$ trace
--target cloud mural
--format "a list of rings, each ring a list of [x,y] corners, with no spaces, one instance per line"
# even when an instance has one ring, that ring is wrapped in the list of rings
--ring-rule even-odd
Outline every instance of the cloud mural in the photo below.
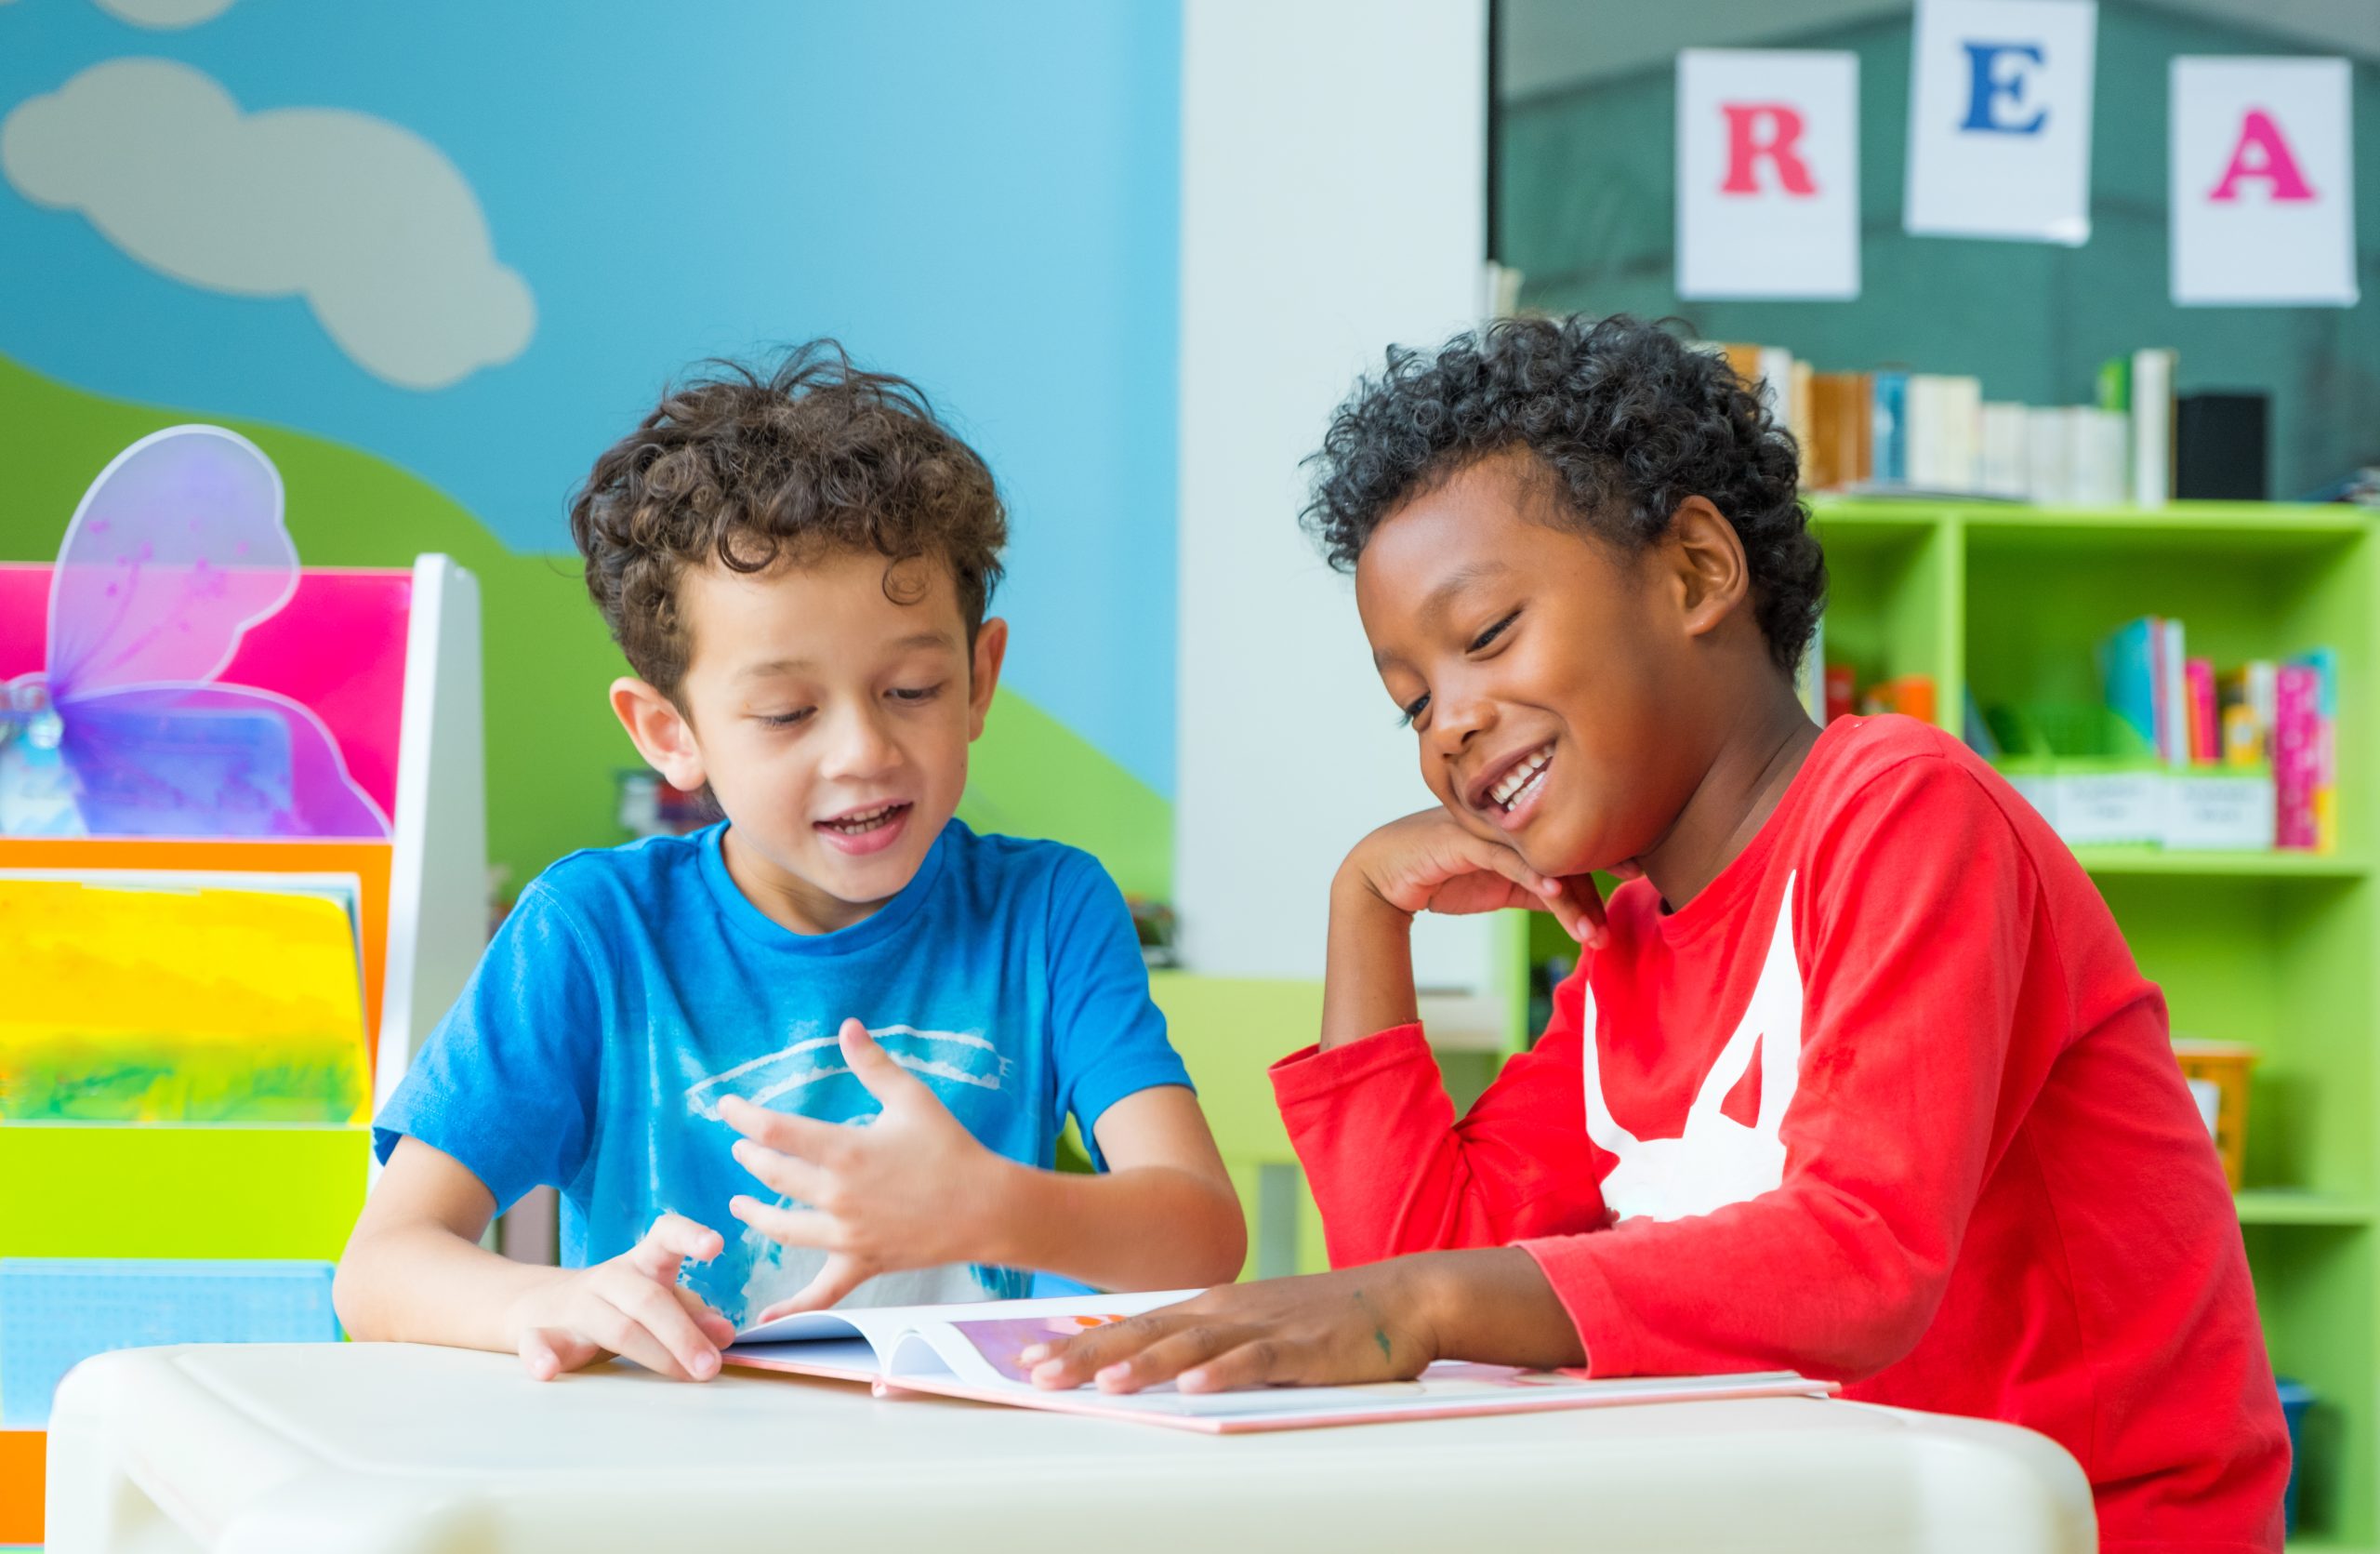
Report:
[[[522,276],[496,259],[484,215],[470,186],[443,152],[408,129],[373,115],[334,108],[289,108],[245,113],[218,82],[184,64],[155,59],[113,59],[87,68],[52,93],[25,100],[0,123],[0,174],[34,204],[81,212],[107,238],[139,263],[193,286],[242,297],[302,296],[331,339],[364,371],[404,388],[433,391],[521,354],[535,329],[536,303]],[[167,11],[170,0],[118,0],[131,9]]]
[[[143,27],[161,30],[188,28],[212,20],[230,7],[234,0],[96,0],[99,7],[119,20]]]

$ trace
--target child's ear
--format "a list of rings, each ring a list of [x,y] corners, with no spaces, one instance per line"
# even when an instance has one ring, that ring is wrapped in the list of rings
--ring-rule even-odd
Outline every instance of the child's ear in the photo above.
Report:
[[[1709,633],[1737,611],[1750,591],[1749,566],[1740,538],[1733,525],[1705,497],[1688,497],[1673,514],[1665,551],[1677,584],[1686,634],[1699,637]]]
[[[969,701],[971,742],[982,736],[1003,661],[1008,634],[1007,623],[1001,618],[985,619],[977,632],[972,659]]]
[[[642,679],[623,676],[610,686],[610,702],[622,725],[644,760],[674,788],[686,792],[699,791],[707,780],[702,757],[688,718],[668,697]]]

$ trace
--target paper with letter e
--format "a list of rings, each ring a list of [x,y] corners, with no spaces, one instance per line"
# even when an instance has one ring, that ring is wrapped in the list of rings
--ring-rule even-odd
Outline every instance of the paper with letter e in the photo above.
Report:
[[[1687,49],[1677,54],[1676,286],[1685,299],[1856,299],[1859,290],[1858,131],[1858,57],[1847,51]]]
[[[2360,299],[2355,270],[2349,66],[2343,58],[2177,57],[2171,62],[2171,297],[2175,305],[2353,305]]]
[[[2089,236],[2089,176],[2096,7],[2093,0],[1918,0],[1913,33],[1909,152],[1904,225],[1911,233],[2030,240],[2081,246]]]

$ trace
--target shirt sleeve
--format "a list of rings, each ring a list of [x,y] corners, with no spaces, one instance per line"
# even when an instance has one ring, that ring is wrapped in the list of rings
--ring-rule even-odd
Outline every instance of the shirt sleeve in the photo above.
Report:
[[[1152,1001],[1145,964],[1127,903],[1111,878],[1089,855],[1068,852],[1051,879],[1050,990],[1059,1109],[1074,1116],[1095,1162],[1099,1160],[1094,1130],[1107,1108],[1131,1094],[1160,1085],[1192,1086],[1187,1070],[1169,1041],[1164,1016]]]
[[[1521,1237],[1588,1231],[1604,1218],[1594,1151],[1584,1131],[1578,976],[1558,990],[1549,1028],[1531,1050],[1514,1058],[1459,1122],[1420,1025],[1401,1026],[1329,1051],[1310,1047],[1275,1065],[1272,1073],[1277,1103],[1322,1215],[1331,1265],[1351,1266],[1407,1253],[1502,1245]]]
[[[1715,1373],[1781,1368],[1845,1382],[1870,1375],[1906,1354],[1926,1329],[1940,1300],[1990,1157],[2012,1030],[2021,1017],[2054,1026],[2059,1011],[2018,1006],[2028,953],[2055,953],[2039,910],[2039,882],[2010,823],[1973,777],[1945,760],[1904,763],[1869,784],[1815,844],[1798,887],[1804,1007],[1797,1089],[1779,1124],[1787,1158],[1778,1188],[1706,1215],[1671,1221],[1630,1220],[1605,1233],[1525,1241],[1574,1322],[1597,1375]]]
[[[605,1001],[603,976],[563,902],[549,885],[533,882],[503,923],[461,997],[431,1033],[374,1123],[374,1148],[385,1163],[400,1136],[414,1136],[456,1159],[478,1176],[496,1200],[499,1214],[536,1186],[567,1187],[585,1164],[595,1131]]]

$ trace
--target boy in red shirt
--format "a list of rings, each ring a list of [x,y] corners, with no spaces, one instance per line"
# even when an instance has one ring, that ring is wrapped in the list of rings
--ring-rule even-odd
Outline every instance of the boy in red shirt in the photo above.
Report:
[[[1417,733],[1422,775],[1441,803],[1359,843],[1334,882],[1322,1041],[1276,1067],[1278,1099],[1323,1212],[1335,1274],[1237,1286],[1049,1348],[1037,1381],[1129,1389],[1175,1378],[1185,1389],[1402,1378],[1438,1358],[1586,1368],[1599,1376],[1788,1368],[1844,1382],[1848,1397],[2024,1424],[2062,1442],[2092,1480],[2106,1548],[2278,1550],[2288,1451],[2235,1216],[2215,1153],[2170,1052],[2165,1006],[2073,856],[1990,768],[1947,734],[1898,716],[1811,724],[1792,684],[1824,598],[1824,564],[1797,498],[1794,445],[1724,364],[1643,323],[1508,321],[1430,356],[1401,352],[1342,408],[1326,442],[1310,524],[1355,591],[1382,679]],[[1458,1122],[1419,1028],[1408,943],[1414,912],[1553,909],[1583,947],[1543,1037]],[[1588,876],[1599,870],[1626,879],[1605,908]]]

